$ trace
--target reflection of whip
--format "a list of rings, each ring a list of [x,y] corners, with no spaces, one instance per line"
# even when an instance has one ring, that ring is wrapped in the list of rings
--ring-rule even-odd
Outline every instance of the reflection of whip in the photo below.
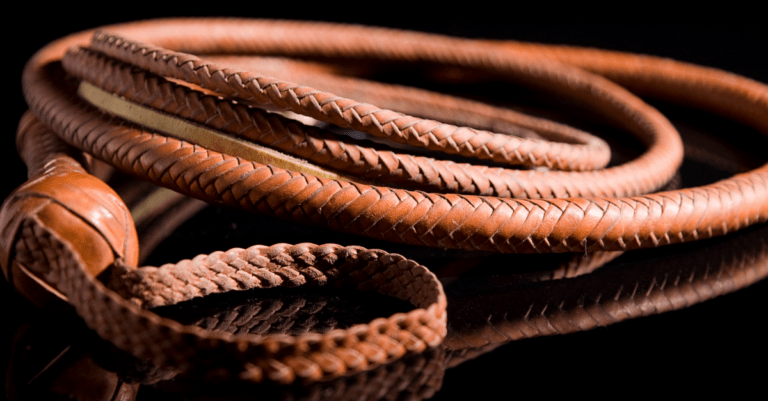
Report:
[[[595,271],[591,274],[570,279],[531,283],[518,280],[495,286],[499,278],[488,279],[481,284],[456,281],[456,290],[446,287],[449,294],[461,292],[461,285],[477,286],[486,289],[473,294],[449,297],[449,332],[444,344],[450,350],[468,349],[468,353],[476,356],[479,348],[483,353],[509,341],[546,335],[564,334],[605,326],[625,320],[684,308],[747,286],[763,279],[768,275],[768,227],[762,226],[718,240],[710,240],[705,243],[680,246],[677,253],[658,256],[649,251],[634,255],[640,259]],[[642,254],[651,254],[643,259]]]

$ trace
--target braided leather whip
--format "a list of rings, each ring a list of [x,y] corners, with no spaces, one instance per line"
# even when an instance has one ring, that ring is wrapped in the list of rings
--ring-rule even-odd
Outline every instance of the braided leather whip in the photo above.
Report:
[[[68,300],[93,329],[122,348],[158,364],[186,365],[216,354],[230,355],[244,367],[239,378],[253,380],[323,379],[362,369],[438,345],[445,335],[445,297],[438,281],[426,268],[396,256],[360,248],[304,244],[238,249],[158,268],[136,268],[137,246],[132,222],[120,200],[108,187],[84,171],[82,158],[51,136],[125,171],[199,199],[391,241],[439,247],[507,252],[556,252],[637,249],[721,235],[768,219],[768,165],[711,185],[647,195],[669,181],[682,160],[682,145],[674,128],[661,114],[616,84],[584,70],[591,70],[646,93],[723,114],[768,134],[768,87],[725,72],[657,58],[600,51],[457,39],[418,33],[337,25],[213,19],[138,22],[74,35],[48,45],[30,60],[22,81],[31,112],[19,126],[20,148],[30,167],[30,180],[3,204],[2,261],[5,275],[30,296],[39,286]],[[622,165],[602,169],[609,159],[603,142],[575,129],[471,102],[421,91],[330,77],[323,68],[297,62],[296,74],[334,83],[350,97],[224,65],[253,65],[243,54],[373,62],[419,63],[487,75],[552,91],[590,107],[649,146],[640,157]],[[209,293],[247,288],[328,283],[374,290],[411,301],[419,309],[342,332],[292,337],[212,334],[171,322],[138,308],[174,303]],[[426,148],[424,157],[330,137],[329,125],[351,129],[401,148]],[[515,170],[433,160],[434,151],[499,163],[534,166],[534,170]],[[285,111],[287,117],[259,111],[254,104]],[[363,99],[379,106],[351,99],[358,89]],[[438,123],[443,104],[451,114]],[[253,162],[227,153],[256,157]],[[275,153],[252,142],[276,147]],[[295,113],[313,120],[295,121]],[[79,79],[75,87],[66,75]]]

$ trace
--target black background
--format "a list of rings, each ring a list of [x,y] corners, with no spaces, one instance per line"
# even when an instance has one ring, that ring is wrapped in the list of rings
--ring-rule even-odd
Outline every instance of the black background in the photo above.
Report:
[[[565,336],[522,341],[448,371],[440,399],[455,399],[474,396],[496,397],[501,390],[505,398],[522,395],[532,389],[541,397],[582,393],[598,395],[618,385],[631,392],[655,392],[663,388],[677,393],[713,388],[743,390],[757,388],[758,382],[751,379],[765,375],[765,329],[768,283],[764,281],[754,286],[684,310],[622,323],[606,328]],[[549,10],[516,10],[517,14],[487,8],[469,18],[463,8],[444,13],[402,16],[397,14],[379,15],[364,9],[356,16],[336,15],[328,11],[306,10],[294,5],[271,5],[265,10],[241,11],[249,4],[239,4],[238,12],[220,13],[226,16],[269,17],[327,20],[404,28],[463,36],[497,38],[588,46],[659,55],[723,69],[768,83],[768,34],[765,26],[748,19],[731,19],[723,15],[702,17],[691,15],[637,15],[622,13],[610,17],[581,10],[552,17]],[[114,11],[59,10],[21,5],[31,10],[16,17],[23,28],[9,37],[10,57],[6,61],[4,93],[12,111],[5,114],[1,152],[6,165],[14,166],[3,178],[0,196],[4,197],[25,179],[25,172],[13,149],[12,140],[18,119],[26,108],[21,94],[20,77],[24,61],[47,42],[71,32],[106,24],[145,18],[195,14],[146,9],[127,11],[115,4]],[[9,296],[7,286],[2,286],[6,309],[11,317],[16,309],[7,303],[20,301]]]

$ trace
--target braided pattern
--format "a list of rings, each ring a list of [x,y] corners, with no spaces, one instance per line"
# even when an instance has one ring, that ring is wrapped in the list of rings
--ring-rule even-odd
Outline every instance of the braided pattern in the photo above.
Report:
[[[524,200],[425,193],[325,180],[233,158],[167,137],[145,133],[101,119],[100,114],[69,103],[68,96],[47,85],[34,92],[27,92],[30,106],[51,127],[73,145],[89,149],[95,157],[109,161],[119,168],[194,197],[309,224],[320,224],[335,229],[393,241],[439,247],[488,250],[505,253],[520,252],[623,250],[657,246],[720,235],[768,219],[768,209],[761,194],[768,193],[768,165],[711,185],[629,198],[597,199],[576,198],[543,200]]]
[[[186,367],[200,360],[201,355],[236,355],[244,366],[239,378],[254,381],[270,380],[285,383],[299,379],[312,380],[327,379],[389,362],[410,353],[421,352],[440,343],[445,334],[445,296],[438,281],[426,268],[399,256],[353,247],[303,245],[250,248],[256,253],[273,261],[304,260],[314,257],[324,261],[336,275],[337,285],[350,286],[396,296],[427,307],[384,319],[376,319],[368,325],[358,325],[346,330],[335,330],[323,335],[313,333],[295,337],[280,335],[259,336],[245,335],[235,336],[224,333],[208,333],[201,328],[181,325],[140,309],[110,291],[83,271],[79,257],[55,234],[47,230],[41,222],[28,219],[22,225],[17,243],[17,257],[19,262],[44,275],[44,279],[61,290],[90,327],[119,347],[158,365]],[[346,266],[364,264],[361,270],[345,271]],[[341,256],[357,262],[336,264]]]
[[[85,172],[84,166],[88,166],[83,153],[67,145],[56,136],[43,134],[49,130],[37,119],[29,113],[25,113],[20,121],[18,133],[26,134],[17,138],[17,146],[18,152],[28,169],[27,175],[29,179],[44,174],[46,169],[64,168],[74,172]]]
[[[344,285],[367,290],[377,282],[379,287],[389,280],[382,277],[373,277],[380,272],[368,266],[372,259],[378,260],[387,267],[375,268],[385,270],[392,265],[407,263],[403,257],[387,255],[382,251],[368,251],[360,258],[351,258],[365,249],[356,246],[344,247],[333,245],[316,246],[311,244],[294,245],[280,244],[268,247],[256,246],[246,249],[235,248],[225,252],[217,252],[172,264],[128,270],[124,274],[114,275],[113,285],[123,287],[125,298],[132,298],[146,308],[170,305],[197,297],[215,293],[260,288],[293,287],[304,285],[327,285],[340,280],[353,281]],[[415,276],[407,275],[404,279],[379,290],[387,295],[400,297],[419,307],[427,307],[435,295],[428,292],[418,295],[425,298],[403,298],[402,292],[412,285],[422,289],[425,284],[402,280],[417,279],[422,280],[423,272]],[[384,274],[391,277],[395,271]],[[398,269],[406,268],[398,265]]]
[[[163,76],[169,76],[202,86],[218,93],[261,104],[266,103],[336,125],[350,128],[399,143],[510,164],[522,164],[548,167],[563,170],[587,170],[607,163],[606,155],[595,164],[585,146],[553,143],[532,139],[524,139],[408,116],[389,110],[381,109],[369,104],[361,103],[312,88],[274,78],[223,69],[190,55],[175,53],[153,46],[131,42],[112,35],[96,34],[92,45],[95,49],[118,59],[138,66]]]
[[[768,243],[763,232],[747,234],[690,254],[676,255],[649,265],[645,263],[634,267],[608,270],[569,280],[544,282],[533,287],[511,287],[504,291],[493,291],[463,299],[452,298],[449,314],[464,317],[449,321],[449,333],[444,343],[447,348],[454,350],[491,346],[488,351],[504,343],[525,338],[572,333],[606,326],[629,319],[663,313],[688,307],[747,286],[768,276]]]
[[[352,376],[326,382],[312,383],[299,387],[280,387],[265,385],[239,385],[213,386],[192,378],[176,377],[171,380],[154,384],[158,388],[196,400],[253,400],[253,394],[258,394],[260,398],[302,401],[337,400],[423,400],[431,398],[441,387],[445,373],[445,357],[443,348],[436,348]]]
[[[335,321],[320,321],[314,316],[319,312],[328,309],[327,300],[322,299],[309,301],[305,298],[293,298],[285,300],[267,300],[257,299],[246,304],[236,305],[223,311],[199,319],[191,323],[210,331],[218,331],[236,334],[242,333],[263,334],[278,332],[293,335],[297,335],[312,332],[323,333],[343,326],[338,326]],[[340,314],[341,311],[337,310],[329,313]]]
[[[80,246],[33,213],[18,217],[12,230],[15,260],[65,295],[90,327],[117,346],[154,364],[183,368],[207,359],[239,366],[238,378],[253,381],[322,380],[368,369],[438,345],[446,334],[446,301],[439,282],[425,268],[400,257],[354,247],[303,244],[237,249],[160,267],[134,268],[129,262],[109,272],[110,285],[128,301],[86,271]],[[625,250],[702,239],[768,220],[768,165],[710,185],[649,195],[614,198],[516,199],[458,194],[437,194],[326,179],[250,162],[137,128],[141,122],[118,120],[80,102],[64,81],[59,62],[66,46],[85,45],[85,34],[79,34],[43,49],[29,63],[23,78],[24,93],[34,114],[61,138],[120,169],[197,198],[291,220],[392,241],[438,247],[513,252]],[[587,105],[641,139],[650,149],[633,163],[584,176],[586,181],[615,177],[604,189],[554,180],[549,187],[520,189],[521,194],[555,195],[638,194],[658,187],[671,178],[682,157],[682,146],[674,129],[662,115],[616,85],[578,69],[509,51],[497,44],[383,30],[359,32],[361,28],[221,21],[179,21],[130,24],[115,29],[136,41],[98,33],[91,45],[95,50],[142,69],[239,101],[271,105],[400,143],[506,163],[526,163],[580,170],[591,145],[551,144],[424,120],[274,78],[228,70],[193,56],[138,43],[142,40],[197,54],[268,53],[319,57],[328,56],[390,61],[422,61],[479,71],[514,81],[525,80]],[[327,284],[379,292],[407,300],[422,308],[341,331],[296,336],[213,333],[164,319],[139,307],[171,304],[216,292],[279,286]],[[532,305],[524,315],[525,324],[479,336],[478,345],[516,338],[514,333],[537,335],[595,327],[625,318],[677,308],[721,292],[727,285],[698,297],[678,296],[670,288],[689,289],[675,280],[649,283],[647,294],[662,300],[651,308],[635,296],[641,286],[612,288],[611,299],[599,291],[593,305],[581,297],[574,304]],[[256,125],[257,118],[240,113],[239,108],[162,84],[169,96],[145,99],[162,110],[194,114],[215,127]],[[618,76],[640,76],[652,90],[675,93],[670,98],[698,104],[690,99],[722,92],[710,70],[686,65],[684,84],[666,86],[665,69],[647,65],[640,73],[625,68],[633,59],[619,57]],[[768,89],[763,84],[734,79],[736,89],[727,92],[730,103],[712,108],[730,114],[768,133],[764,120],[768,106]],[[368,160],[369,166],[391,156],[358,150],[327,155]],[[733,288],[748,284],[765,273],[732,273]],[[270,120],[270,133],[301,126],[278,118]],[[474,193],[485,193],[491,179],[461,185]],[[450,186],[446,173],[423,178],[430,185]],[[558,313],[568,310],[579,316],[558,320]],[[141,97],[149,85],[139,81],[135,87]],[[407,174],[427,176],[425,166]],[[732,74],[716,73],[719,80],[727,80]],[[302,133],[291,141],[313,138]],[[503,188],[489,193],[516,193]]]
[[[304,82],[311,86],[334,91],[345,97],[357,99],[364,102],[380,104],[385,107],[398,110],[404,113],[449,122],[453,124],[471,126],[491,131],[497,131],[520,137],[544,139],[568,143],[584,144],[593,149],[595,160],[609,158],[610,148],[603,140],[588,133],[560,123],[523,114],[506,107],[498,107],[489,104],[409,86],[370,81],[336,75],[331,75],[336,71],[325,66],[303,61],[281,58],[253,56],[222,56],[210,55],[205,58],[220,65],[226,65],[238,70],[260,70],[266,75],[274,75],[288,80]]]
[[[228,180],[216,182],[216,187],[229,189],[235,187],[242,191],[214,196],[215,188],[206,188],[204,198],[226,203],[233,204],[235,200],[249,210],[257,209],[268,214],[290,216],[300,221],[326,224],[332,227],[382,238],[436,246],[476,248],[500,251],[560,251],[592,249],[626,249],[670,243],[722,233],[765,218],[766,211],[756,196],[749,196],[753,188],[764,189],[765,170],[759,169],[727,183],[639,198],[575,200],[545,202],[511,202],[505,199],[441,196],[437,199],[430,195],[377,188],[371,191],[366,187],[330,184],[332,193],[312,191],[309,205],[296,198],[296,189],[309,196],[309,188],[301,188],[300,181],[292,180],[290,194],[276,176],[245,200],[245,187]],[[628,103],[610,105],[625,114],[625,122],[638,124],[635,128],[664,125],[662,117],[632,97],[631,103],[641,108],[633,112]],[[34,99],[45,90],[35,85],[35,74],[26,74],[26,86],[38,88],[26,92],[33,109],[39,100]],[[344,205],[316,202],[318,195],[332,195],[346,191]],[[352,188],[357,188],[358,200],[366,197],[371,200],[355,203],[346,218],[337,218],[349,202]],[[732,202],[728,193],[734,186],[749,186],[738,191],[748,196],[742,205]],[[734,207],[721,219],[711,216],[722,203]],[[393,192],[395,204],[406,204],[393,210],[393,200],[373,205],[377,198],[381,200]],[[306,213],[313,214],[313,210],[332,211],[330,216],[300,216]],[[254,200],[260,202],[266,195],[272,205],[248,206]],[[214,171],[199,171],[206,178],[203,187],[213,179]],[[281,202],[292,209],[286,213],[272,210]],[[445,219],[446,211],[464,218],[464,223],[458,223],[456,218]],[[248,168],[238,165],[236,173],[223,173],[240,177]],[[517,220],[518,233],[512,233],[511,219]],[[694,209],[685,205],[690,199],[696,199]],[[362,223],[362,227],[349,227],[348,222]],[[166,166],[176,163],[165,159],[161,172]],[[601,87],[597,92],[607,96],[607,89]],[[135,170],[135,162],[127,170],[146,175]],[[243,180],[259,181],[251,174]],[[180,185],[171,186],[191,194]],[[696,221],[702,214],[706,215],[703,220]],[[48,114],[38,110],[40,117]],[[83,132],[88,130],[77,122]],[[529,214],[542,217],[527,218]],[[378,211],[378,215],[371,215],[371,211]],[[670,231],[663,229],[670,226],[674,229]],[[141,162],[146,165],[152,158]],[[673,152],[668,156],[677,159]],[[333,221],[322,223],[330,217]],[[59,124],[49,121],[50,126]]]
[[[211,96],[205,96],[152,75],[137,73],[127,66],[86,50],[68,52],[62,61],[68,72],[89,81],[106,90],[128,98],[132,101],[272,147],[312,162],[346,172],[369,181],[389,183],[402,187],[437,192],[445,192],[519,198],[542,198],[588,196],[626,196],[656,190],[659,183],[645,180],[645,175],[626,175],[627,170],[639,170],[646,162],[641,160],[630,162],[620,167],[593,172],[520,171],[441,161],[426,157],[406,155],[338,141],[335,135],[323,132],[288,119]]]

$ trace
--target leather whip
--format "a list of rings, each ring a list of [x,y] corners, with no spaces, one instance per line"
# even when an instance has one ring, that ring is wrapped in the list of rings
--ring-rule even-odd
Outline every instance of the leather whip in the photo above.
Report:
[[[706,186],[654,193],[672,177],[682,161],[682,142],[667,118],[621,86],[640,88],[647,94],[721,114],[768,134],[768,86],[722,71],[659,58],[604,51],[464,39],[359,26],[225,19],[179,19],[122,24],[66,37],[43,48],[29,62],[23,74],[24,93],[31,110],[19,126],[19,149],[30,168],[30,180],[5,201],[2,213],[2,262],[5,275],[30,297],[40,288],[70,302],[91,328],[121,348],[160,365],[186,366],[222,354],[239,363],[238,378],[255,381],[321,380],[368,368],[438,345],[445,336],[445,296],[435,276],[421,265],[382,251],[332,245],[273,245],[231,250],[160,267],[136,268],[138,249],[132,219],[116,193],[87,172],[88,156],[183,194],[214,203],[385,240],[436,247],[499,252],[585,252],[652,247],[721,235],[768,219],[768,165]],[[376,291],[410,301],[418,309],[343,331],[294,337],[212,334],[163,319],[141,308],[171,304],[218,291],[329,284]],[[519,83],[569,99],[637,138],[647,149],[635,160],[609,167],[605,142],[579,130],[491,106],[425,91],[336,76],[357,63],[364,65],[407,65]],[[280,78],[263,75],[258,66],[276,63]],[[334,136],[341,129],[375,143]],[[293,57],[300,61],[276,60],[264,57]],[[437,151],[448,154],[442,162],[435,158]],[[403,152],[417,147],[418,156]],[[317,87],[301,84],[303,77]]]

